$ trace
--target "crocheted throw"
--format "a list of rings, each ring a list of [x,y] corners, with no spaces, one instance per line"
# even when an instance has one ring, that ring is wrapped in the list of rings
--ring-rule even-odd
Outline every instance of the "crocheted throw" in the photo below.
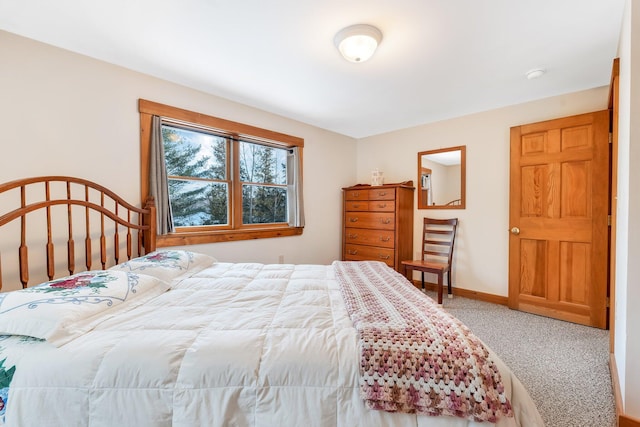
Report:
[[[352,262],[334,261],[335,273],[350,316],[359,335],[361,356],[360,377],[361,394],[368,408],[396,412],[405,412],[432,415],[450,415],[477,421],[495,422],[502,416],[513,417],[511,405],[505,395],[501,377],[485,346],[466,326],[439,307],[398,273],[378,261]]]

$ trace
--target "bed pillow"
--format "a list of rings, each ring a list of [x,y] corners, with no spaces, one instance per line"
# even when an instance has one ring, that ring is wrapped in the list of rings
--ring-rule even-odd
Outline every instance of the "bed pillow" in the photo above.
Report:
[[[96,270],[76,274],[25,289],[0,294],[0,335],[22,335],[46,340],[58,347],[91,330],[100,322],[122,310],[137,306],[168,290],[169,284],[152,276],[121,271]]]
[[[169,283],[176,279],[188,277],[217,262],[215,258],[204,254],[182,250],[163,250],[153,252],[110,268],[113,270],[117,270],[141,273],[156,277]]]

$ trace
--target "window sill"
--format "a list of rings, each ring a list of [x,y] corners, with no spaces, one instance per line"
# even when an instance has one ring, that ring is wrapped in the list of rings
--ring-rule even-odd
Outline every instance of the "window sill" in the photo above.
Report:
[[[165,247],[224,242],[247,240],[267,238],[284,237],[297,235],[301,235],[303,231],[303,227],[284,227],[282,228],[222,231],[186,232],[178,232],[165,235],[158,235],[156,242],[158,247]]]

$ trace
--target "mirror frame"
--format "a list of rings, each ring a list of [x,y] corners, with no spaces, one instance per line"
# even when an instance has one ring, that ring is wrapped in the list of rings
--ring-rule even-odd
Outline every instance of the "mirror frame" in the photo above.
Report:
[[[424,151],[418,153],[418,181],[418,209],[465,209],[466,205],[466,145],[461,146],[449,147],[440,149]],[[460,171],[461,175],[460,186],[460,205],[426,205],[426,201],[423,198],[423,192],[421,175],[422,169],[422,156],[446,152],[450,152],[453,151],[460,151],[461,156],[460,159]]]

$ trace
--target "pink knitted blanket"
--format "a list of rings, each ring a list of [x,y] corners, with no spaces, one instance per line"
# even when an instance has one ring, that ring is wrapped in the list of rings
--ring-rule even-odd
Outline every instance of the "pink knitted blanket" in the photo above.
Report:
[[[405,412],[432,415],[451,415],[471,420],[496,422],[502,416],[513,416],[512,408],[505,394],[501,377],[485,346],[459,321],[443,310],[413,286],[400,274],[378,261],[354,262],[337,261],[332,264],[348,311],[359,334],[361,356],[360,377],[361,395],[369,408],[395,412]]]

